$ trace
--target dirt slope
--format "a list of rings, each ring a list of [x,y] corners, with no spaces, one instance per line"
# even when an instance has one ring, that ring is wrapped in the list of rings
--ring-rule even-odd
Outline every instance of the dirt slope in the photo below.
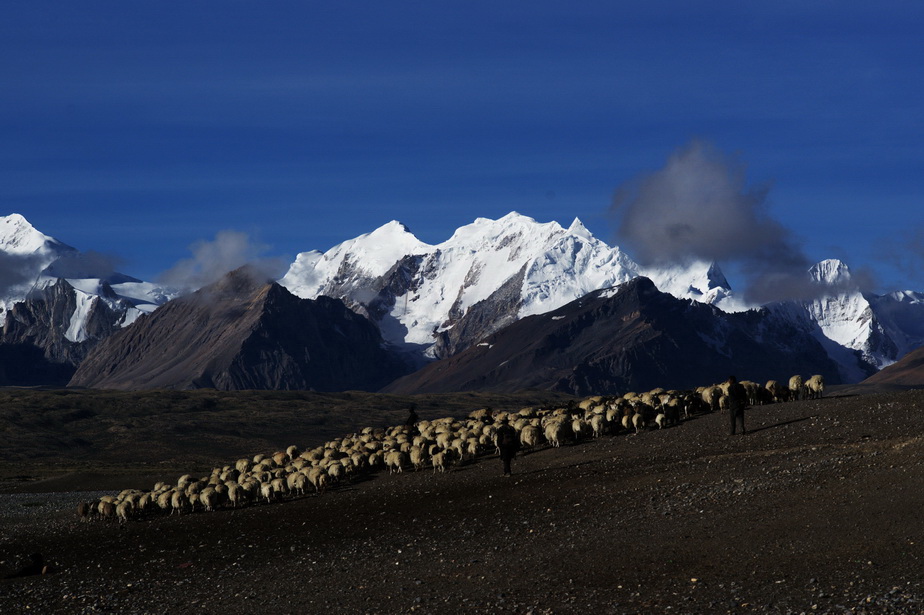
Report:
[[[748,411],[749,436],[727,436],[725,416],[705,414],[672,429],[612,437],[524,455],[514,461],[514,478],[501,478],[499,461],[492,457],[439,476],[429,472],[382,475],[323,494],[281,504],[172,517],[154,517],[125,525],[77,522],[69,508],[59,513],[45,505],[82,498],[83,494],[4,496],[3,519],[0,559],[4,574],[29,553],[41,552],[57,571],[49,575],[0,581],[0,613],[242,613],[265,612],[288,613],[920,613],[924,607],[922,564],[924,488],[924,444],[920,416],[924,391],[910,391],[767,406]]]

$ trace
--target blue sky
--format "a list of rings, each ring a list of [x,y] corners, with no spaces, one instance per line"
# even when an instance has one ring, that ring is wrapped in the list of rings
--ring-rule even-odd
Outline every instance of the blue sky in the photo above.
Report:
[[[435,244],[477,217],[497,218],[515,209],[542,222],[580,217],[599,238],[617,244],[618,220],[608,213],[617,188],[663,168],[673,154],[700,139],[746,171],[747,186],[764,189],[763,213],[791,233],[791,244],[812,261],[835,256],[876,276],[878,290],[924,287],[924,10],[918,2],[358,2],[332,3],[223,1],[157,3],[8,1],[0,11],[0,213],[20,212],[42,231],[78,248],[118,256],[121,271],[149,280],[190,254],[190,246],[229,229],[247,234],[266,254],[290,261],[300,251],[328,248],[397,218],[423,240]]]

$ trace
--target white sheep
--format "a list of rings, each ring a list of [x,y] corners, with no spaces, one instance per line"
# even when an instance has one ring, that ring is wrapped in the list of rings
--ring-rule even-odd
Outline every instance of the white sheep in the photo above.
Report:
[[[815,374],[805,381],[804,386],[808,399],[822,399],[825,386],[824,377],[819,374]]]
[[[790,396],[793,401],[797,401],[803,398],[803,388],[804,384],[801,375],[794,375],[789,380],[789,386]]]
[[[120,502],[114,510],[120,524],[123,524],[128,521],[129,517],[133,511],[134,507],[133,502],[127,499]]]
[[[309,482],[315,487],[317,493],[321,493],[328,487],[329,481],[326,471],[321,466],[314,466],[308,470],[308,474],[307,474]]]
[[[408,461],[408,454],[401,451],[393,450],[386,454],[385,459],[385,466],[389,469],[389,473],[399,473],[403,472],[403,467]]]
[[[431,455],[431,462],[434,469],[434,474],[438,471],[442,473],[447,471],[452,461],[452,452],[449,450],[441,450]]]
[[[556,447],[560,447],[563,441],[568,437],[571,426],[569,422],[563,419],[551,421],[547,424],[544,431],[544,436],[551,446]]]
[[[594,437],[597,438],[602,437],[606,432],[608,425],[606,418],[603,414],[595,413],[590,417],[589,425],[592,429]]]
[[[539,426],[531,424],[524,427],[520,432],[520,444],[523,449],[532,449],[538,446],[542,440],[542,433]]]

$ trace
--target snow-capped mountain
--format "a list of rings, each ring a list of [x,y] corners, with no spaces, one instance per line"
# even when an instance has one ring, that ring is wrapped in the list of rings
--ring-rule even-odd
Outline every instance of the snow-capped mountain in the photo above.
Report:
[[[0,343],[13,347],[34,347],[40,349],[41,357],[31,359],[57,366],[75,367],[93,344],[117,329],[131,324],[142,314],[152,312],[160,305],[176,295],[174,291],[115,272],[107,271],[100,277],[92,277],[94,269],[100,267],[97,259],[38,231],[20,214],[0,217],[0,315],[3,325]],[[66,374],[66,370],[35,364],[30,371]]]
[[[322,253],[315,251],[300,254],[280,283],[299,297],[310,298],[327,295],[343,299],[350,307],[377,322],[386,340],[412,347],[435,359],[452,355],[525,316],[550,312],[592,291],[614,286],[645,275],[663,292],[715,306],[729,313],[750,309],[733,291],[716,263],[696,262],[683,266],[643,268],[622,251],[595,238],[577,219],[567,229],[555,222],[541,223],[515,212],[496,220],[481,218],[457,230],[449,240],[433,246],[420,241],[403,225],[394,221]],[[766,306],[777,319],[787,321],[814,335],[839,365],[844,382],[858,382],[924,342],[924,295],[908,291],[879,296],[862,293],[851,285],[849,268],[841,261],[824,260],[806,274],[829,293],[811,301],[790,301]]]
[[[688,298],[699,302],[713,305],[727,312],[735,312],[744,311],[750,308],[732,292],[731,286],[716,263],[697,261],[684,266],[672,265],[655,268],[651,267],[642,269],[640,273],[655,282],[658,289],[679,298]]]
[[[598,290],[615,287],[644,275],[660,290],[679,298],[710,304],[726,312],[747,311],[715,263],[694,262],[684,266],[643,268],[618,248],[596,239],[577,218],[566,228],[555,222],[541,223],[514,212],[496,220],[481,218],[456,230],[448,240],[433,246],[421,241],[396,220],[373,231],[342,243],[325,253],[314,251],[299,254],[279,283],[298,297],[309,299],[327,296],[343,300],[351,309],[376,323],[384,340],[422,362],[459,353],[523,318],[550,312]],[[77,365],[93,344],[180,294],[175,291],[110,271],[103,273],[89,256],[36,230],[19,214],[0,217],[0,315],[5,319],[0,343],[39,348],[49,362]],[[857,291],[845,263],[831,259],[815,266],[806,275],[826,291],[812,301],[790,301],[761,307],[771,313],[767,322],[788,323],[818,340],[839,367],[843,382],[857,382],[924,343],[924,294],[905,290],[879,296]]]
[[[908,291],[896,292],[880,296],[862,292],[853,284],[849,267],[840,260],[830,259],[816,264],[808,272],[812,281],[833,291],[815,300],[785,302],[771,305],[767,308],[793,321],[802,321],[806,327],[813,329],[815,337],[826,347],[830,356],[838,362],[845,382],[859,382],[878,370],[895,362],[907,353],[924,344],[924,294]]]
[[[660,292],[649,278],[639,277],[618,286],[592,292],[549,313],[523,318],[445,361],[435,362],[388,385],[383,392],[402,394],[478,390],[506,391],[532,388],[560,391],[579,396],[620,393],[664,387],[670,389],[687,389],[712,382],[728,373],[747,373],[749,378],[760,382],[787,378],[794,373],[820,373],[831,384],[839,383],[838,367],[809,332],[764,310],[728,313],[711,306]]]
[[[0,291],[0,316],[5,315],[16,303],[24,301],[64,279],[74,294],[75,308],[69,317],[66,339],[73,342],[81,342],[89,338],[86,326],[88,316],[98,302],[105,302],[108,308],[120,313],[119,326],[131,324],[141,313],[149,313],[171,298],[177,296],[176,291],[114,272],[108,273],[102,278],[93,276],[89,271],[82,273],[80,265],[81,252],[74,248],[42,233],[33,227],[21,214],[14,214],[0,217]]]
[[[543,223],[513,212],[497,220],[481,218],[457,230],[448,240],[434,246],[421,242],[401,223],[391,222],[370,233],[338,245],[324,254],[314,251],[300,254],[280,283],[296,295],[307,299],[327,295],[343,299],[350,307],[377,321],[386,341],[425,350],[432,357],[444,356],[467,346],[481,336],[528,315],[548,312],[599,288],[614,286],[639,276],[639,266],[619,250],[595,238],[577,218],[567,229],[555,222]],[[483,314],[483,325],[464,339],[439,340],[469,316]]]

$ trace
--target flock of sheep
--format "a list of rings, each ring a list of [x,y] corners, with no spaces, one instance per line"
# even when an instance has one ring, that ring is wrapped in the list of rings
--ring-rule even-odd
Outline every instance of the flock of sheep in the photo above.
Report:
[[[159,482],[149,491],[131,489],[91,502],[80,503],[77,512],[81,519],[118,519],[121,524],[134,517],[158,513],[178,514],[277,501],[318,493],[361,474],[384,470],[391,473],[432,468],[434,472],[446,472],[453,464],[468,462],[498,450],[494,435],[504,418],[518,431],[522,449],[529,450],[544,445],[553,447],[587,438],[675,425],[694,414],[720,410],[726,407],[727,383],[686,391],[654,390],[640,394],[628,393],[618,397],[592,397],[553,409],[526,408],[516,412],[493,412],[489,409],[475,410],[464,419],[444,418],[384,429],[369,427],[303,452],[294,446],[270,455],[259,454],[213,470],[207,477],[181,476],[175,484]],[[793,376],[786,387],[772,380],[763,385],[742,380],[751,405],[819,398],[824,392],[824,379],[818,374],[804,381],[800,376]]]

